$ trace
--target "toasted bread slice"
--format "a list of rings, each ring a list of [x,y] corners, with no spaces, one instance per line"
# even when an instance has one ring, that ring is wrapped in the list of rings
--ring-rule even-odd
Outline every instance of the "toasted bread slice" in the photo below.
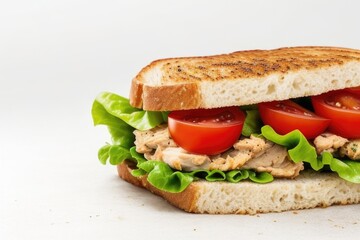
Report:
[[[292,210],[308,209],[318,207],[327,207],[333,205],[342,205],[360,203],[360,184],[354,184],[341,179],[333,173],[318,173],[314,171],[305,171],[297,179],[278,179],[272,183],[264,184],[259,184],[246,181],[237,183],[223,182],[208,182],[204,180],[196,181],[192,183],[182,193],[171,193],[162,191],[154,187],[146,180],[146,176],[137,178],[131,175],[131,163],[126,161],[118,166],[118,172],[120,177],[129,182],[137,186],[142,187],[162,197],[173,205],[188,212],[197,213],[222,214],[250,214],[287,211]]]
[[[267,101],[280,100],[320,94],[332,90],[360,86],[360,50],[331,47],[292,47],[272,50],[261,50],[243,51],[220,55],[201,57],[175,58],[158,60],[153,62],[141,70],[139,74],[133,79],[129,102],[136,107],[156,111],[222,107],[227,106],[238,106],[258,103]]]

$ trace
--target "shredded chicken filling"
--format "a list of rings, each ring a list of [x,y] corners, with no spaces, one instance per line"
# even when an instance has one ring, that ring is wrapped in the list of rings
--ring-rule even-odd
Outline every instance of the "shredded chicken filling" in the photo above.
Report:
[[[360,160],[360,139],[347,139],[336,135],[331,133],[323,133],[314,139],[314,145],[318,154],[320,154],[324,152],[329,152],[333,154],[335,156],[344,157],[348,157],[349,159],[356,160]]]
[[[216,169],[227,171],[237,169],[254,169],[260,172],[268,172],[277,177],[293,178],[299,175],[299,172],[304,168],[302,162],[296,163],[290,160],[286,148],[273,143],[262,138],[256,137],[252,135],[250,138],[244,138],[237,141],[230,150],[218,155],[210,156],[190,153],[178,146],[171,138],[166,124],[147,131],[134,130],[135,138],[136,152],[143,153],[146,159],[151,160],[158,160],[166,163],[171,167],[178,170],[191,171],[199,169],[211,170]]]

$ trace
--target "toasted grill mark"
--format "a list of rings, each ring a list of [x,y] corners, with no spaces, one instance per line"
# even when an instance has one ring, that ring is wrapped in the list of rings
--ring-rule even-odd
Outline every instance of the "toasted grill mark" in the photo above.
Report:
[[[244,67],[242,67],[242,70],[247,73],[251,73],[254,71],[250,68]]]
[[[198,76],[192,75],[190,73],[189,77],[199,80],[201,80],[201,77],[196,77]]]

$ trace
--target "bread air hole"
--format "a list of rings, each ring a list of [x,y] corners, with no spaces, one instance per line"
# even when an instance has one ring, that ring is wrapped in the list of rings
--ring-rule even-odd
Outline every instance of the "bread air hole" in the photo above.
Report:
[[[275,92],[276,88],[274,84],[270,84],[268,87],[267,92],[267,94],[271,94]]]
[[[284,81],[285,77],[283,76],[282,75],[279,81],[281,83]]]
[[[303,200],[303,196],[300,194],[295,194],[294,197],[296,201],[300,201]]]
[[[348,190],[343,188],[338,191],[343,194],[344,194],[344,195],[348,193]]]
[[[293,88],[293,89],[298,90],[300,87],[299,83],[301,82],[296,80],[295,81],[294,80],[292,84]]]

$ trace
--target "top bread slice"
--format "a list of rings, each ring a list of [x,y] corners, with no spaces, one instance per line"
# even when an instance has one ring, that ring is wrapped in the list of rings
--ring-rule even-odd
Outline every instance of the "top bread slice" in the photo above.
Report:
[[[261,50],[241,51],[228,54],[200,57],[191,57],[162,59],[153,62],[141,70],[133,80],[130,95],[130,103],[135,107],[153,111],[179,110],[203,108],[212,108],[230,106],[239,106],[259,103],[268,101],[281,100],[306,96],[316,95],[333,90],[360,86],[360,50],[332,47],[292,47],[270,50]]]

